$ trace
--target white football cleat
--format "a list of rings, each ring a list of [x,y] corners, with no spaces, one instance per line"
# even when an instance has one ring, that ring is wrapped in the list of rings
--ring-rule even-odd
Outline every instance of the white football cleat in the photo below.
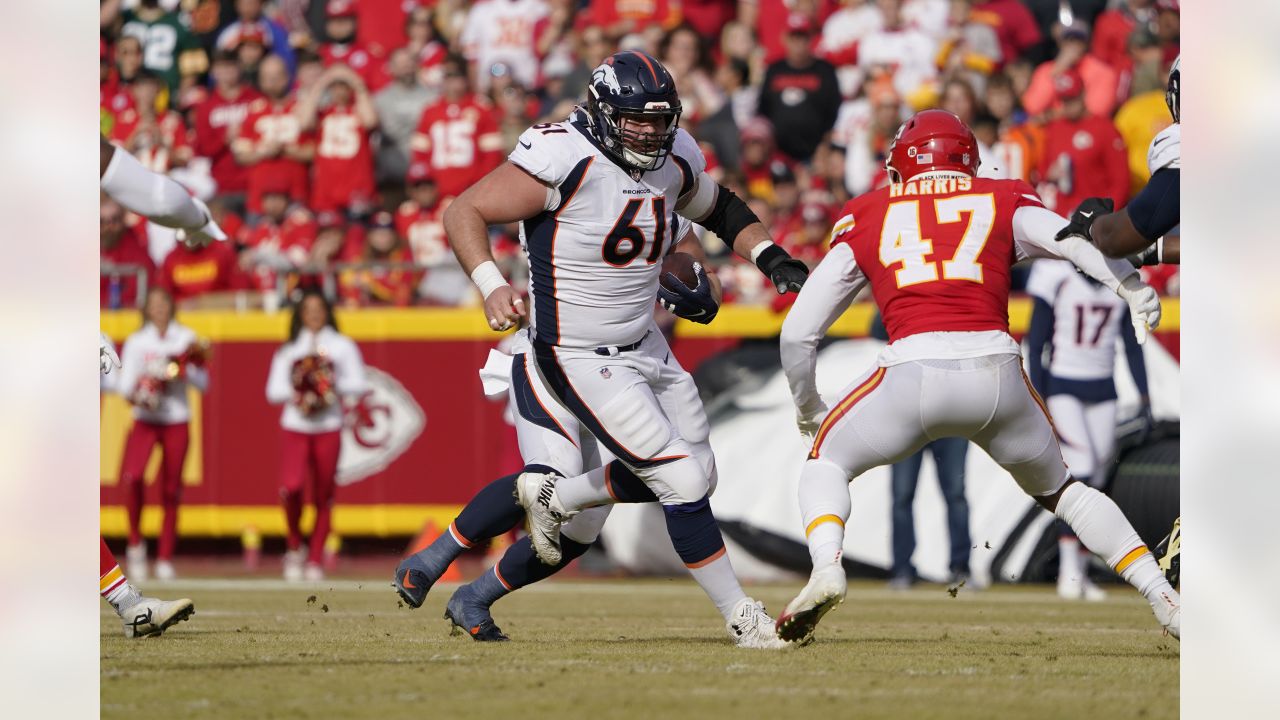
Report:
[[[171,626],[190,617],[195,612],[192,600],[184,598],[172,601],[166,601],[144,597],[130,607],[120,611],[126,638],[152,637],[158,636]]]
[[[176,577],[176,573],[174,567],[171,562],[163,560],[158,560],[155,564],[154,570],[156,580],[161,581],[173,581]]]
[[[304,548],[300,548],[293,550],[287,550],[284,555],[283,560],[283,577],[286,582],[301,582],[304,578],[304,572],[305,552]]]
[[[1152,604],[1152,608],[1157,620],[1169,635],[1180,640],[1180,595],[1175,591],[1171,589],[1168,593],[1161,593],[1161,597],[1157,602]]]
[[[578,513],[566,511],[560,502],[556,491],[557,474],[523,473],[516,479],[516,500],[526,510],[527,530],[535,553],[542,563],[553,566],[559,564],[562,558],[562,550],[560,546],[560,527]]]
[[[748,597],[740,600],[731,613],[731,618],[726,625],[726,629],[738,647],[752,649],[778,649],[786,647],[787,643],[777,636],[776,623],[766,612],[762,603]]]
[[[126,549],[126,573],[131,583],[138,584],[146,582],[149,575],[147,565],[147,555],[145,541],[134,545],[128,545]]]
[[[838,560],[823,567],[814,569],[808,583],[788,605],[777,621],[777,635],[784,640],[805,645],[812,641],[815,627],[824,615],[844,601],[847,590],[847,578],[842,564]]]
[[[311,563],[306,563],[303,573],[305,581],[310,582],[321,582],[325,580],[325,574],[322,568],[319,564]]]

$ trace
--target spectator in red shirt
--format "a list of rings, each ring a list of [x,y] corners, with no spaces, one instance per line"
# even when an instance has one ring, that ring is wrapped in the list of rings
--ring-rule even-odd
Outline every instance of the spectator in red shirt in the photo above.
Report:
[[[325,32],[328,41],[320,46],[319,52],[325,66],[329,67],[339,64],[346,65],[361,77],[366,87],[375,91],[381,88],[390,78],[383,70],[383,60],[374,48],[364,47],[357,39],[357,3],[352,0],[328,0],[325,6],[326,10]]]
[[[435,181],[426,163],[419,162],[411,165],[406,176],[408,198],[398,208],[395,219],[397,233],[406,240],[415,262],[430,267],[452,257],[442,221],[443,211]]]
[[[1117,104],[1118,73],[1105,63],[1088,52],[1089,31],[1082,24],[1061,28],[1058,55],[1053,61],[1043,63],[1035,69],[1028,87],[1023,96],[1023,107],[1033,116],[1044,114],[1053,105],[1056,97],[1057,77],[1070,72],[1083,81],[1086,107],[1091,114],[1107,117],[1112,116]]]
[[[1165,52],[1164,60],[1167,65],[1171,65],[1180,53],[1180,0],[1156,0],[1156,34]]]
[[[1042,34],[1033,16],[1026,6],[1018,0],[986,0],[974,4],[971,16],[971,20],[988,24],[993,27],[999,40],[1002,57],[1005,63],[1024,54],[1029,49],[1041,42]]]
[[[357,73],[345,65],[335,65],[328,68],[312,87],[299,99],[295,112],[300,116],[304,133],[314,127],[317,140],[312,172],[311,207],[315,212],[334,211],[365,214],[372,205],[374,193],[373,156],[370,141],[370,133],[377,125],[377,115],[367,88]],[[330,104],[321,110],[320,104],[327,90]]]
[[[109,138],[130,152],[147,168],[158,173],[167,173],[171,168],[184,166],[193,155],[185,124],[177,113],[167,110],[157,110],[157,101],[164,85],[161,77],[143,69],[128,88],[133,104],[117,115]]]
[[[317,232],[315,220],[306,207],[290,206],[290,185],[281,178],[274,178],[264,186],[261,199],[262,213],[256,223],[241,233],[240,267],[249,275],[249,283],[258,290],[272,291],[276,288],[279,274],[304,265],[308,260]]]
[[[372,215],[365,237],[365,242],[360,258],[361,262],[374,264],[343,273],[341,283],[343,297],[349,305],[406,307],[411,304],[420,278],[420,273],[410,268],[390,266],[411,262],[412,258],[409,250],[396,229],[395,219],[390,212],[381,211]]]
[[[651,27],[657,27],[668,30],[680,22],[681,13],[679,4],[666,0],[590,0],[589,11],[595,24],[603,28],[608,35],[615,38],[634,33],[640,33]]]
[[[265,96],[252,102],[239,134],[231,145],[237,161],[248,169],[248,186],[247,209],[250,214],[262,213],[262,195],[266,186],[284,187],[292,201],[305,201],[308,189],[308,164],[315,156],[315,137],[310,133],[303,133],[301,121],[294,112],[296,101],[289,91],[288,73],[283,60],[273,54],[262,61],[259,72],[259,86]]]
[[[213,292],[244,289],[246,285],[238,267],[236,254],[230,243],[218,241],[205,244],[189,236],[166,256],[159,273],[158,285],[167,290],[178,303]]]
[[[215,53],[211,71],[214,83],[213,93],[195,108],[195,154],[211,159],[212,175],[219,195],[242,197],[248,187],[248,170],[237,162],[231,150],[231,142],[238,135],[252,103],[262,97],[258,91],[245,84],[235,55],[224,52]]]
[[[412,162],[426,162],[434,176],[441,196],[448,197],[456,196],[500,163],[502,142],[492,105],[481,96],[471,93],[464,58],[452,56],[446,61],[443,97],[424,111],[416,132],[411,140]]]
[[[139,223],[133,230],[126,225],[124,208],[104,194],[100,206],[100,260],[102,269],[100,304],[101,309],[118,309],[137,306],[138,298],[138,270],[142,269],[144,278],[150,278],[156,269],[145,248],[145,240],[137,235],[138,230],[144,228],[145,224]]]
[[[1154,19],[1153,0],[1122,0],[1117,6],[1101,13],[1094,26],[1090,52],[1119,73],[1131,66],[1128,49],[1129,37],[1139,25],[1147,25]]]
[[[1123,141],[1109,118],[1087,113],[1084,85],[1077,74],[1069,72],[1054,79],[1061,108],[1057,113],[1058,117],[1047,124],[1044,131],[1044,149],[1039,169],[1042,180],[1038,189],[1046,206],[1061,215],[1068,216],[1083,199],[1090,197],[1110,197],[1119,208],[1127,201],[1130,186],[1127,155]]]

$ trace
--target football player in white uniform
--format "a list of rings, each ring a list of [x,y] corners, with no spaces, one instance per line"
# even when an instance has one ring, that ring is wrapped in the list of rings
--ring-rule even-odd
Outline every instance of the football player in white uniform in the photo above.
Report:
[[[526,472],[554,473],[562,477],[572,477],[589,469],[606,468],[610,478],[630,477],[630,486],[643,488],[624,465],[613,457],[544,385],[533,358],[530,331],[526,328],[513,335],[506,353],[493,350],[480,374],[486,395],[493,401],[506,397],[512,415]],[[599,534],[612,506],[606,504],[579,512],[561,531],[562,561],[552,566],[538,561],[527,535],[508,548],[495,566],[474,581],[458,588],[447,602],[445,618],[478,641],[504,641],[509,639],[494,622],[490,610],[494,602],[515,590],[551,576],[587,551]],[[472,499],[442,535],[428,547],[400,562],[392,583],[403,600],[413,608],[420,608],[433,584],[463,551],[484,540],[500,534],[523,522],[525,513],[514,499],[517,473],[495,480]],[[735,625],[760,619],[749,602],[740,608],[745,615],[726,624],[732,638],[751,645],[762,636]],[[677,237],[683,238],[674,250],[701,257],[702,250],[687,220],[677,215]],[[715,277],[710,276],[713,297],[720,296]],[[658,499],[649,492],[646,499],[654,502]]]
[[[1075,479],[1101,490],[1116,441],[1116,391],[1114,376],[1117,343],[1123,343],[1128,365],[1141,399],[1141,415],[1150,420],[1149,393],[1144,358],[1125,301],[1102,285],[1077,272],[1069,262],[1042,258],[1033,264],[1026,290],[1033,297],[1033,312],[1027,335],[1028,378],[1047,403],[1067,466]],[[1065,599],[1105,600],[1105,592],[1092,583],[1087,574],[1087,552],[1066,524],[1059,521],[1059,557],[1058,594]],[[1047,349],[1050,355],[1047,365],[1042,357]]]
[[[752,637],[739,639],[739,645],[771,646],[772,619],[740,589],[707,499],[716,477],[706,417],[692,378],[679,366],[653,320],[652,303],[656,293],[680,316],[705,321],[719,309],[705,272],[699,268],[697,288],[678,295],[658,286],[661,261],[676,229],[673,212],[711,229],[742,257],[752,259],[781,292],[800,290],[808,269],[772,242],[767,231],[743,201],[705,174],[705,160],[692,137],[678,128],[681,106],[673,78],[657,60],[636,51],[610,56],[593,71],[587,104],[564,122],[535,125],[524,133],[507,161],[455,199],[443,220],[456,255],[482,292],[490,327],[501,331],[526,314],[523,302],[496,269],[487,240],[487,226],[518,221],[531,268],[531,368],[559,402],[631,472],[614,475],[606,468],[566,479],[554,473],[525,472],[515,481],[519,501],[528,514],[532,546],[541,562],[557,566],[563,558],[559,527],[583,509],[618,502],[660,501],[674,548],[729,624]]]

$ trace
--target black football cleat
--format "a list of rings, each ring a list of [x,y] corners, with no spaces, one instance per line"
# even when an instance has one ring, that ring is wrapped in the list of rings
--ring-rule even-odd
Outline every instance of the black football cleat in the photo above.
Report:
[[[511,639],[497,627],[490,614],[488,605],[474,598],[474,592],[465,584],[456,591],[447,604],[444,617],[451,622],[451,636],[465,632],[478,642],[496,642],[507,641]]]
[[[399,596],[412,608],[419,608],[423,604],[430,589],[435,581],[428,573],[423,562],[415,554],[406,558],[397,566],[392,584]]]

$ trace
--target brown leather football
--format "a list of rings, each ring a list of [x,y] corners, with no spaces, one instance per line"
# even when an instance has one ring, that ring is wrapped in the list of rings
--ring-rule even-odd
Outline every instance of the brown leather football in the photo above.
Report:
[[[666,273],[671,273],[690,289],[697,289],[698,279],[694,267],[697,261],[691,254],[680,252],[672,252],[664,258],[659,283],[671,290],[670,281]]]

